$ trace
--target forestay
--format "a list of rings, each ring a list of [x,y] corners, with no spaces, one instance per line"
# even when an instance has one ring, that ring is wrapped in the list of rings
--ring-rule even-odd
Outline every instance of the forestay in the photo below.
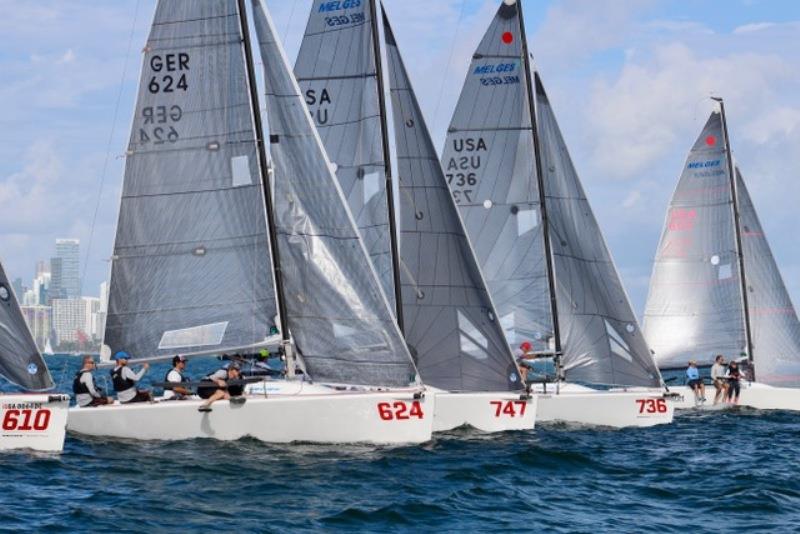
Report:
[[[661,382],[660,375],[638,324],[599,227],[571,159],[539,75],[535,72],[537,122],[539,131],[545,195],[557,289],[557,305],[563,353],[563,362],[568,380],[602,384],[658,387]]]
[[[266,98],[274,172],[274,184],[278,238],[285,291],[285,300],[290,329],[310,375],[318,381],[383,386],[404,386],[414,381],[416,371],[351,214],[284,54],[271,21],[258,0],[253,0],[256,26],[265,73]]]
[[[371,1],[363,0],[332,2],[328,0],[314,0],[307,26],[295,67],[295,72],[305,100],[328,155],[336,170],[336,174],[387,296],[393,307],[395,294],[391,252],[391,243],[385,172],[388,158],[382,147],[383,134],[380,116],[377,73],[373,42]]]
[[[263,343],[275,321],[276,305],[251,105],[248,89],[237,0],[180,1],[162,0],[157,5],[155,18],[144,52],[144,62],[127,159],[113,261],[105,342],[112,354],[123,349],[135,358],[165,355],[216,352]]]
[[[536,351],[548,350],[553,333],[538,188],[536,179],[531,118],[524,67],[518,4],[504,1],[473,56],[464,86],[449,128],[442,161],[448,183],[459,209],[509,341],[513,345],[525,340],[532,341]]]
[[[2,264],[0,264],[0,374],[14,384],[30,391],[40,391],[53,388],[54,384],[48,369],[34,341]]]
[[[654,352],[659,368],[685,367],[689,359],[696,359],[700,365],[711,364],[716,354],[722,354],[731,359],[746,354],[746,337],[739,263],[737,251],[731,186],[720,112],[713,112],[688,155],[684,169],[670,203],[664,228],[656,257],[644,319],[645,336]]]
[[[406,340],[411,347],[419,370],[426,383],[450,391],[494,391],[519,390],[523,388],[507,343],[455,205],[385,12],[383,19],[389,70],[396,143],[400,197],[400,245],[402,268],[401,283]]]
[[[743,254],[745,267],[745,278],[748,289],[748,301],[751,323],[753,351],[756,379],[760,382],[776,386],[800,386],[800,323],[761,225],[745,183],[738,168],[736,172]]]

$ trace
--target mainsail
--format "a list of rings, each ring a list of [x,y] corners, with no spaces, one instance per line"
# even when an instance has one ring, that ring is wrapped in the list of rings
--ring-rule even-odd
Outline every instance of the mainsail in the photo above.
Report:
[[[599,384],[660,386],[660,376],[647,347],[572,162],[540,79],[530,69],[519,1],[504,1],[477,49],[449,130],[443,160],[452,193],[458,204],[506,330],[509,342],[533,341],[535,351],[545,351],[560,346],[568,379]],[[543,207],[547,214],[554,280],[549,279],[547,246],[544,233]],[[556,331],[551,303],[553,285],[561,339],[550,342]],[[543,176],[537,176],[536,134]],[[535,89],[528,85],[535,78]],[[532,114],[530,101],[536,102]],[[534,116],[538,132],[533,131]]]
[[[800,387],[800,323],[763,230],[741,173],[737,167],[736,172],[742,242],[742,252],[744,260],[752,334],[753,356],[757,381],[771,385]]]
[[[747,344],[731,187],[721,114],[713,112],[690,152],[669,206],[664,229],[656,256],[644,318],[644,334],[654,352],[656,361],[661,368],[685,367],[691,358],[702,364],[711,364],[716,354],[722,354],[732,360],[746,353]]]
[[[336,1],[314,0],[308,22],[295,67],[295,71],[303,96],[316,125],[330,160],[335,166],[337,177],[390,303],[395,306],[395,290],[390,219],[386,176],[389,155],[385,153],[383,140],[387,134],[383,129],[381,117],[379,84],[373,33],[374,2],[370,0]]]
[[[265,73],[266,98],[270,135],[270,146],[274,167],[274,184],[278,238],[288,320],[292,334],[310,375],[319,381],[384,386],[404,386],[415,381],[416,370],[351,213],[291,71],[271,21],[259,0],[253,0],[256,26]]]
[[[535,73],[537,123],[539,131],[545,194],[556,278],[558,311],[564,358],[564,367],[570,380],[602,384],[635,385],[656,387],[660,385],[660,376],[638,324],[600,229],[574,167],[539,75]]]
[[[20,309],[15,295],[2,264],[0,264],[0,374],[14,384],[30,391],[40,391],[53,388],[54,384],[46,364],[37,347]]]
[[[517,2],[503,2],[498,12],[474,54],[466,80],[449,127],[442,162],[451,191],[458,206],[510,344],[526,340],[532,341],[536,351],[549,350],[553,332],[539,194],[532,141],[533,135]]]
[[[523,388],[510,351],[446,180],[388,20],[384,11],[383,23],[387,52],[396,142],[400,196],[400,256],[402,263],[401,283],[406,340],[411,347],[418,367],[427,384],[450,391],[480,391],[519,390]]]
[[[214,353],[262,344],[275,324],[276,307],[253,115],[248,89],[237,0],[174,1],[159,0],[144,54],[144,62],[128,153],[112,267],[108,315],[104,343],[114,352],[125,351],[134,358],[167,356],[171,354]]]

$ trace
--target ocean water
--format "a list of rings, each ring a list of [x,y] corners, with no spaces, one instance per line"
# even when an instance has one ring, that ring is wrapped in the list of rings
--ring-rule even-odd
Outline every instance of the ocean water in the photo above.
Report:
[[[663,532],[777,531],[797,532],[800,528],[800,415],[787,412],[736,411],[681,414],[673,425],[646,429],[613,430],[539,425],[535,431],[487,435],[465,429],[439,436],[426,445],[410,447],[268,445],[252,440],[225,443],[203,440],[174,443],[112,441],[68,436],[64,454],[55,456],[15,453],[0,455],[0,532],[34,531],[41,532],[188,532],[217,530],[235,532],[337,531],[400,532],[440,531]],[[78,361],[74,358],[49,359],[55,376],[66,390]],[[154,369],[150,376],[160,381],[164,370]]]

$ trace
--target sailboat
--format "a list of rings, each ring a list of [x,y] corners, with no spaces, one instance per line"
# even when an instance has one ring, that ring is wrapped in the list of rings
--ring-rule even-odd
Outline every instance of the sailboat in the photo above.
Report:
[[[70,410],[69,429],[82,434],[141,439],[174,440],[206,437],[227,441],[249,436],[268,442],[323,442],[418,443],[431,439],[435,397],[426,395],[349,209],[306,108],[267,11],[259,0],[253,0],[254,21],[263,62],[271,164],[266,157],[245,0],[160,0],[147,44],[127,162],[111,277],[108,316],[104,340],[109,355],[124,350],[136,361],[168,359],[178,353],[190,356],[239,352],[279,345],[287,361],[287,377],[247,387],[244,403],[217,402],[210,413],[198,413],[199,400],[131,404]]]
[[[0,393],[0,451],[23,449],[47,452],[58,452],[63,451],[69,396],[49,393],[55,386],[47,366],[35,343],[32,335],[19,307],[18,302],[4,269],[0,263],[0,377],[4,377],[12,384],[24,390],[37,393]]]
[[[724,105],[722,98],[715,98],[719,107],[710,116],[689,154],[669,207],[655,262],[645,313],[644,329],[658,364],[663,370],[685,370],[688,360],[696,360],[700,368],[711,365],[716,355],[721,354],[729,361],[738,359],[746,369],[749,381],[743,382],[739,404],[762,409],[800,410],[800,324],[743,178],[731,151]],[[695,408],[695,395],[686,387],[670,387],[684,395],[679,408]],[[712,406],[714,387],[706,389],[707,401],[703,407]]]
[[[434,431],[445,431],[466,425],[488,432],[534,428],[536,399],[528,394],[515,363],[447,183],[385,11],[375,0],[342,3],[314,0],[295,69],[310,111],[342,185],[387,294],[394,296],[395,314],[424,381],[436,398]],[[387,108],[392,107],[400,199],[398,213],[395,209]],[[390,100],[385,99],[384,51],[387,57]],[[378,24],[379,13],[383,13],[383,42]]]
[[[560,421],[617,427],[648,426],[672,422],[673,407],[665,398],[660,374],[647,347],[566,147],[539,74],[531,67],[520,0],[504,0],[475,52],[448,131],[442,159],[451,192],[461,212],[510,344],[530,344],[539,358],[550,360],[556,368],[555,384],[539,383],[534,390],[539,393],[537,421]]]
[[[54,354],[51,343],[49,337],[46,341],[44,349],[42,353],[45,356],[50,356],[54,355]]]

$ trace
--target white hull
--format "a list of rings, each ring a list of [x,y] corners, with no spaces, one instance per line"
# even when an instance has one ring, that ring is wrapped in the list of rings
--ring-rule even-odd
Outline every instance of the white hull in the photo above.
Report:
[[[561,383],[558,394],[554,384],[548,385],[546,394],[540,385],[533,389],[538,397],[537,422],[563,422],[594,426],[603,426],[616,428],[633,427],[646,427],[672,423],[674,415],[674,404],[666,400],[660,390],[620,391],[599,391],[573,384]]]
[[[800,388],[786,388],[774,387],[758,383],[741,382],[741,392],[738,405],[763,410],[781,410],[800,411]],[[712,407],[716,390],[713,385],[706,385],[705,394],[707,401],[703,403],[696,403],[693,391],[688,386],[680,386],[670,387],[670,391],[678,394],[681,398],[676,404],[676,409],[682,410],[695,409],[706,409]],[[723,400],[719,404],[728,404]]]
[[[245,403],[237,405],[225,400],[214,403],[212,413],[202,413],[197,410],[203,401],[198,399],[69,409],[68,431],[83,435],[142,440],[179,440],[206,438],[228,441],[249,437],[272,443],[306,442],[317,443],[356,443],[397,444],[420,443],[430,440],[433,425],[435,398],[431,395],[413,398],[419,390],[411,389],[376,391],[340,391],[329,387],[298,382],[269,382],[265,392],[249,387]]]
[[[443,432],[467,425],[484,432],[499,432],[513,430],[530,430],[534,428],[537,409],[536,395],[526,399],[521,399],[520,395],[508,392],[456,393],[428,388],[428,393],[436,398],[435,403],[434,432]]]
[[[69,403],[69,397],[65,395],[31,394],[0,394],[0,451],[23,449],[48,452],[59,452],[63,451]]]

